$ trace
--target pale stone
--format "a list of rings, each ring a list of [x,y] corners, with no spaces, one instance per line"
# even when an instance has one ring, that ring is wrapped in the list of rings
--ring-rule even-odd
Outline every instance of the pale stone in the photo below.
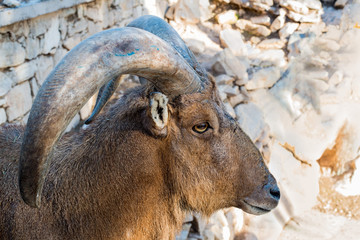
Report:
[[[224,104],[226,111],[231,117],[236,118],[236,114],[232,106],[229,102],[225,102]]]
[[[58,48],[54,55],[53,60],[54,61],[54,65],[55,65],[60,62],[60,61],[68,52],[67,50],[61,47],[59,48]]]
[[[223,211],[224,210],[220,210],[211,215],[209,219],[208,223],[204,230],[203,235],[205,239],[209,239],[230,240],[230,231],[227,220]]]
[[[279,16],[276,17],[272,23],[270,27],[270,30],[273,32],[275,32],[283,27],[285,23],[285,12],[282,8],[281,10],[283,10],[278,13],[280,13]]]
[[[5,98],[4,98],[0,98],[0,106],[2,106],[6,107],[6,103],[7,105],[6,100]]]
[[[254,103],[250,102],[246,104],[241,104],[235,107],[235,111],[238,121],[239,124],[241,128],[250,138],[253,142],[257,142],[255,141],[260,137],[265,126],[263,115],[261,111]]]
[[[234,77],[229,76],[225,74],[220,74],[222,75],[219,75],[215,77],[215,82],[216,80],[217,85],[221,85],[225,84],[228,85],[232,85],[232,84],[234,81]]]
[[[234,87],[227,85],[221,85],[218,87],[219,91],[224,92],[229,97],[235,96],[239,94],[240,92],[238,86],[234,86]]]
[[[18,7],[20,5],[20,1],[16,0],[3,0],[2,3],[4,5],[8,7],[13,8]]]
[[[339,42],[340,39],[343,33],[344,32],[340,30],[339,26],[333,25],[328,25],[327,28],[327,32],[322,35],[324,38],[333,40]]]
[[[244,42],[241,34],[239,31],[231,29],[225,29],[220,32],[220,39],[221,43],[225,48],[229,48],[235,56],[242,56],[247,55],[247,49]]]
[[[310,71],[307,71],[303,73],[302,72],[302,76],[305,76],[305,78],[312,79],[316,79],[325,81],[329,80],[329,75],[327,71],[325,70],[314,70]]]
[[[288,37],[289,36],[294,33],[299,26],[299,25],[300,24],[296,23],[289,22],[285,24],[284,27],[279,30],[279,35],[280,39],[284,39]]]
[[[81,120],[85,120],[89,117],[96,102],[96,100],[97,94],[96,94],[94,95],[93,95],[81,109],[80,112],[80,116]]]
[[[174,15],[175,21],[180,22],[178,21],[183,21],[187,23],[196,23],[205,21],[212,17],[211,9],[210,8],[210,4],[208,0],[193,1],[191,0],[179,0],[176,5],[175,8]]]
[[[322,4],[321,4],[320,0],[302,0],[303,4],[307,6],[309,9],[320,10],[322,8]]]
[[[37,66],[37,70],[35,73],[35,75],[39,85],[42,85],[45,80],[49,74],[53,69],[54,65],[52,57],[44,56],[40,56],[36,61]]]
[[[349,0],[336,0],[335,4],[334,5],[335,8],[344,8],[348,1]]]
[[[84,19],[82,19],[78,21],[73,24],[74,25],[69,24],[68,27],[68,39],[73,36],[77,33],[81,33],[81,32],[85,31],[85,30],[87,27],[87,21]]]
[[[340,83],[343,79],[344,75],[342,71],[340,70],[339,70],[334,73],[333,74],[330,78],[328,82],[329,84],[330,85],[335,86]]]
[[[269,63],[274,66],[277,66],[281,68],[282,68],[288,65],[285,59],[284,58],[285,54],[283,50],[279,49],[269,49],[271,50],[266,50],[255,52],[254,53],[250,55],[251,54],[248,55],[249,59],[251,59],[253,64],[256,65],[262,65],[260,64],[265,63],[268,65]]]
[[[329,239],[333,240],[340,239],[353,240],[357,240],[360,234],[360,230],[358,226],[360,225],[360,221],[358,220],[347,217],[324,213],[316,210],[309,210],[294,218],[286,224],[278,240],[301,239],[312,240]]]
[[[185,42],[188,47],[192,52],[197,53],[203,53],[205,50],[205,43],[202,41],[195,39],[184,39]]]
[[[263,49],[280,49],[285,47],[285,42],[283,40],[276,38],[272,38],[270,39],[266,39],[260,42],[257,46],[258,48]]]
[[[309,13],[309,10],[307,6],[301,2],[299,1],[292,0],[288,0],[286,1],[282,1],[280,4],[281,6],[298,13],[303,14],[305,15]]]
[[[227,48],[223,50],[223,51],[216,55],[216,61],[212,68],[216,72],[220,73],[224,73],[230,76],[235,77],[239,79],[244,84],[246,83],[248,79],[248,75],[246,70],[246,66],[233,55],[230,49]]]
[[[80,117],[79,114],[76,114],[67,127],[65,131],[65,133],[70,131],[78,125],[80,121]]]
[[[24,49],[19,43],[15,42],[11,42],[5,41],[7,42],[0,42],[0,68],[4,68],[13,66],[17,66],[25,61],[25,51]]]
[[[319,23],[321,20],[320,14],[314,11],[310,11],[309,14],[305,15],[297,13],[292,11],[288,11],[287,16],[288,17],[294,21],[297,22],[315,23]]]
[[[268,26],[270,26],[270,24],[271,20],[269,16],[265,15],[263,15],[259,16],[251,17],[250,20],[252,23],[257,24]]]
[[[63,46],[68,50],[70,50],[75,47],[75,46],[81,42],[82,38],[80,34],[77,34],[73,36],[68,38],[63,42]]]
[[[238,19],[238,11],[233,10],[230,10],[223,12],[217,15],[216,18],[217,22],[220,24],[235,24]]]
[[[36,69],[36,65],[35,61],[31,61],[24,63],[16,67],[11,68],[11,70],[10,75],[14,82],[15,83],[20,83],[29,79],[34,76]]]
[[[102,16],[101,11],[98,5],[95,5],[95,7],[88,7],[84,9],[84,15],[95,22],[98,22],[103,20],[103,14]]]
[[[268,68],[264,68],[259,70],[254,73],[249,81],[245,86],[247,90],[252,90],[262,88],[269,88],[273,86],[279,79],[281,77],[281,73],[278,67],[268,67]]]
[[[0,97],[2,97],[6,94],[8,93],[11,88],[12,84],[12,80],[6,75],[4,73],[0,72]]]
[[[7,118],[5,110],[2,108],[0,108],[0,126],[3,122],[4,124],[7,120]]]
[[[59,26],[59,22],[58,18],[54,18],[52,21],[51,25],[47,32],[45,33],[42,46],[42,53],[47,54],[51,52],[52,50],[57,48],[60,43],[60,37]]]
[[[236,4],[243,8],[247,8],[252,9],[256,11],[264,13],[264,12],[268,11],[273,4],[273,2],[272,0],[268,1],[264,1],[252,0],[251,1],[247,0],[231,0],[231,2]]]
[[[246,100],[245,96],[241,94],[237,94],[239,95],[229,97],[229,99],[228,100],[232,107],[234,107],[243,102]]]
[[[8,118],[8,121],[12,121],[16,119],[25,115],[30,109],[32,104],[32,100],[30,87],[29,82],[25,82],[22,84],[18,85],[11,89],[7,95],[6,96],[6,100],[9,105],[9,106],[6,110]]]
[[[330,39],[318,38],[317,38],[315,42],[316,45],[323,50],[328,51],[338,51],[340,49],[340,45],[335,41]]]
[[[256,45],[257,44],[262,41],[261,40],[259,37],[252,36],[250,39],[250,41],[251,43]]]
[[[26,59],[33,59],[38,56],[41,52],[40,45],[40,40],[37,38],[33,38],[29,36],[30,37],[27,37],[25,42],[26,46],[25,50],[26,54]]]
[[[237,208],[232,207],[232,208],[227,209],[224,211],[227,219],[231,235],[230,234],[230,239],[235,239],[235,238],[240,232],[244,224],[244,215],[243,211]]]
[[[252,34],[257,36],[261,36],[265,37],[270,35],[271,33],[271,31],[266,27],[262,25],[254,24],[251,21],[243,19],[241,19],[236,22],[236,26],[242,30],[244,30]]]

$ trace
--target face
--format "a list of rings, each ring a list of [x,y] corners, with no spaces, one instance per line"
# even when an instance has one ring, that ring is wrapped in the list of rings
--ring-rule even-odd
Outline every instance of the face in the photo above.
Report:
[[[172,173],[177,181],[177,187],[182,189],[184,201],[188,208],[208,214],[222,208],[234,206],[253,214],[262,214],[268,212],[277,205],[280,195],[275,179],[269,172],[258,150],[248,137],[240,128],[234,119],[226,113],[216,91],[212,91],[210,100],[209,95],[205,98],[203,94],[192,94],[181,98],[170,118],[169,127],[169,143],[172,149],[174,170]]]

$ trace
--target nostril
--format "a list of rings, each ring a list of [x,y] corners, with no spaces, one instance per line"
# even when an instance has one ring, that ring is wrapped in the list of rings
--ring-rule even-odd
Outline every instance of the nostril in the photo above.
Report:
[[[278,187],[276,186],[272,188],[270,188],[270,193],[271,197],[278,201],[279,201],[280,197],[280,191]]]

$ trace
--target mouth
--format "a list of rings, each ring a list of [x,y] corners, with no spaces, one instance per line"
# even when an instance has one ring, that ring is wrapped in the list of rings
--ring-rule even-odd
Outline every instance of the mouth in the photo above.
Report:
[[[269,212],[273,209],[272,208],[270,209],[258,206],[251,204],[245,200],[241,200],[240,204],[240,208],[246,212],[252,214],[257,215],[261,215]]]

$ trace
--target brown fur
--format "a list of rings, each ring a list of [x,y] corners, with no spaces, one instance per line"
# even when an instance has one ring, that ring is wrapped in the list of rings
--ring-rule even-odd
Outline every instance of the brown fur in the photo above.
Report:
[[[179,228],[186,213],[190,211],[195,211],[208,215],[219,209],[232,206],[241,206],[240,200],[250,195],[255,189],[266,185],[270,175],[258,151],[232,118],[226,114],[214,85],[202,93],[191,94],[179,97],[169,103],[169,120],[166,137],[158,136],[148,123],[153,120],[148,116],[149,101],[148,96],[154,90],[143,86],[129,91],[115,104],[101,115],[87,128],[64,135],[55,148],[49,172],[47,176],[43,192],[42,205],[39,209],[34,209],[24,204],[20,197],[18,187],[18,160],[24,127],[11,125],[0,127],[0,239],[167,239],[174,239],[174,235]],[[194,125],[206,121],[213,127],[203,134],[197,134],[191,129]]]

